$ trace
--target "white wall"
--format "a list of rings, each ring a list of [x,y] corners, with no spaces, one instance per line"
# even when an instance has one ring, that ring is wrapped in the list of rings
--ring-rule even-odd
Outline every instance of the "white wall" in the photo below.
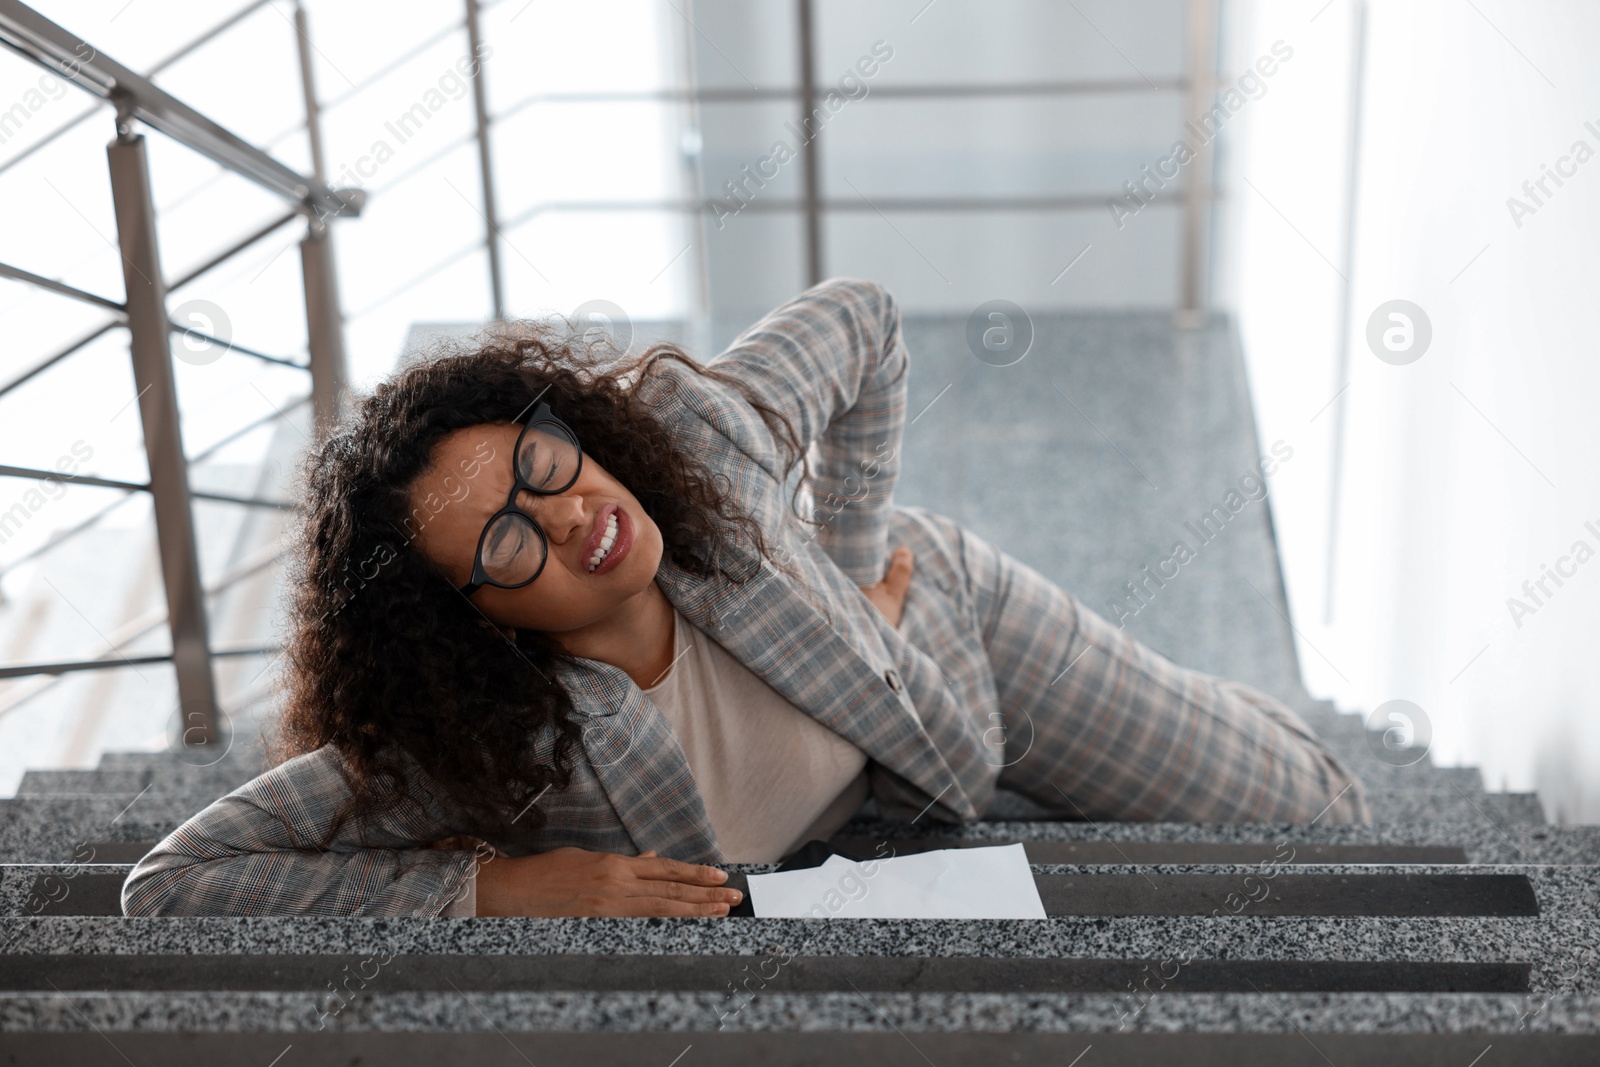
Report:
[[[1363,713],[1394,697],[1415,701],[1432,720],[1436,761],[1480,764],[1492,788],[1539,789],[1552,819],[1600,822],[1600,761],[1599,677],[1589,645],[1600,624],[1600,561],[1561,563],[1574,574],[1531,600],[1521,590],[1583,542],[1600,553],[1600,493],[1593,465],[1600,372],[1593,358],[1600,307],[1600,67],[1593,62],[1600,6],[1575,0],[1506,1],[1370,0],[1347,377],[1339,378],[1336,337],[1341,282],[1351,0],[1231,3],[1235,51],[1256,54],[1281,37],[1297,48],[1293,66],[1239,128],[1232,160],[1234,291],[1264,439],[1305,440],[1305,461],[1274,485],[1275,509],[1305,674],[1312,691]],[[1432,346],[1408,366],[1380,362],[1363,337],[1370,312],[1396,297],[1416,302],[1432,322]],[[1594,154],[1557,188],[1517,224],[1506,202],[1555,165],[1580,141]],[[1347,404],[1340,507],[1334,529],[1332,615],[1325,622],[1332,442],[1339,404]],[[1536,609],[1514,621],[1511,596]],[[1348,382],[1340,402],[1316,414]]]

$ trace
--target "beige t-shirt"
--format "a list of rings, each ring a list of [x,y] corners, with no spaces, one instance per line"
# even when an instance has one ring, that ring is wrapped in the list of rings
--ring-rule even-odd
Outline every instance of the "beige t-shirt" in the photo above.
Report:
[[[709,636],[698,630],[674,608],[674,662],[663,679],[642,691],[668,718],[683,748],[723,855],[730,862],[774,862],[812,838],[827,840],[859,810],[869,793],[866,771],[867,756],[860,748],[803,712]]]

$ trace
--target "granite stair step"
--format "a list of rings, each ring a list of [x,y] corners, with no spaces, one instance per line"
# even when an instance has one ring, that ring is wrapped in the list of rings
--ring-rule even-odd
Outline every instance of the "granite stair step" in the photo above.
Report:
[[[1365,792],[1375,821],[1399,823],[1412,822],[1468,822],[1488,820],[1497,824],[1540,824],[1548,822],[1541,801],[1534,793],[1476,793],[1447,785],[1396,789],[1369,786]],[[1066,805],[1052,806],[1009,791],[997,791],[995,798],[983,813],[985,819],[1005,821],[1034,820],[1055,821],[1077,816]]]
[[[1537,866],[1393,864],[1288,864],[1271,860],[1248,864],[1032,864],[1033,872],[1046,913],[1052,916],[1233,916],[1247,909],[1251,915],[1304,916],[1538,916],[1551,907],[1600,904],[1595,866]],[[120,889],[132,866],[128,864],[0,864],[0,916],[120,915]],[[731,886],[744,889],[748,872],[771,869],[761,865],[729,865]]]
[[[930,822],[915,826],[861,818],[843,827],[839,837],[900,843],[934,839],[944,848],[964,842],[989,843],[1029,842],[1048,847],[1036,856],[1037,862],[1121,862],[1258,861],[1288,855],[1348,862],[1600,863],[1600,826],[1555,827],[1543,823],[1496,821],[1491,810],[1479,804],[1472,820],[1341,824],[1234,823],[1220,824],[986,820],[957,826]],[[0,801],[0,862],[133,862],[178,826],[181,818],[149,819],[137,804],[130,808],[118,797],[28,798]],[[1374,851],[1394,848],[1433,850],[1427,853]]]
[[[1156,1046],[1126,1040],[1230,1035],[1229,1043],[1167,1047],[1185,1063],[1297,1062],[1298,1050],[1270,1038],[1290,1035],[1322,1056],[1344,1049],[1353,1062],[1445,1062],[1471,1040],[1469,1062],[1489,1045],[1540,1063],[1592,1062],[1600,1019],[1600,968],[1589,935],[1600,894],[1600,867],[1413,865],[1279,867],[1270,883],[1284,901],[1331,879],[1382,885],[1399,875],[1525,881],[1538,908],[1501,907],[1493,914],[1266,914],[1255,901],[1236,914],[1062,914],[1040,922],[867,920],[833,923],[775,919],[643,919],[447,920],[331,918],[149,919],[62,915],[0,919],[9,944],[0,960],[0,1022],[11,1039],[26,1034],[25,1058],[90,1050],[74,1040],[95,1030],[128,1055],[165,1046],[123,1043],[179,1031],[215,1036],[217,1055],[245,1055],[260,1050],[236,1031],[272,1036],[313,1058],[356,1046],[299,1044],[308,1038],[402,1032],[470,1040],[485,1035],[523,1035],[517,1054],[552,1063],[554,1035],[596,1040],[569,1046],[601,1058],[644,1050],[639,1042],[604,1043],[622,1035],[681,1040],[673,1056],[702,1041],[705,1061],[767,1046],[716,1044],[728,1034],[814,1040],[805,1055],[848,1047],[860,1060],[863,1032],[914,1044],[926,1033],[940,1065],[1066,1045],[1016,1045],[1018,1036],[1076,1041],[1066,1063],[1092,1045],[1144,1063]],[[1035,866],[1036,877],[1070,877],[1119,889],[1127,878],[1261,877],[1259,865]],[[958,1032],[992,1038],[953,1055]],[[1382,1035],[1382,1045],[1334,1044],[1334,1038]],[[17,889],[39,872],[19,870],[0,884]],[[121,874],[112,868],[84,868],[77,877]]]
[[[118,824],[129,822],[164,828],[156,836],[161,837],[222,794],[208,794],[204,800],[157,793],[151,789],[137,793],[42,794],[0,800],[0,858],[15,857],[15,849],[31,838],[55,841],[55,851],[19,858],[53,862],[71,857],[71,848],[84,841],[123,840],[148,840],[111,832]],[[1368,790],[1374,821],[1391,824],[1424,823],[1466,826],[1483,824],[1503,830],[1512,826],[1545,824],[1546,817],[1536,794],[1488,793],[1475,796],[1459,789],[1398,791]],[[1040,805],[1019,794],[1000,792],[985,813],[987,821],[1055,821],[1064,818],[1061,810]]]
[[[999,1062],[1118,1067],[1171,1063],[1202,1067],[1327,1067],[1328,1063],[1464,1067],[1493,1049],[1498,1063],[1589,1067],[1600,1058],[1600,1037],[1594,1033],[1600,998],[1555,996],[1543,1004],[1533,1025],[1519,1022],[1529,1010],[1525,996],[1437,994],[1206,994],[1161,996],[1127,1031],[1118,1031],[1119,1007],[1103,993],[1022,998],[979,994],[765,994],[733,1020],[718,1021],[701,997],[645,994],[379,994],[318,1029],[300,994],[82,994],[16,997],[0,1002],[10,1064],[49,1067],[125,1067],[129,1063],[204,1063],[218,1067],[261,1067],[292,1054],[295,1067],[343,1067],[364,1062],[396,1067],[436,1067],[443,1062],[519,1067],[529,1064],[613,1067],[680,1063],[703,1067],[803,1067],[824,1063],[868,1063],[890,1067],[990,1067]]]
[[[223,793],[262,772],[262,756],[256,749],[239,747],[208,767],[196,768],[198,758],[172,752],[107,752],[96,769],[57,771],[28,771],[18,793],[64,792],[137,791],[152,783],[155,790],[186,788],[189,783],[219,783]],[[1356,716],[1340,715],[1336,724],[1311,724],[1332,750],[1369,784],[1381,788],[1429,781],[1442,787],[1457,786],[1475,792],[1484,789],[1481,774],[1476,767],[1436,767],[1420,752],[1416,762],[1402,765],[1408,757],[1390,753],[1383,760],[1376,754],[1384,751],[1381,744],[1369,742],[1369,735]],[[151,772],[150,777],[140,777],[138,772]]]
[[[315,994],[359,974],[350,992],[443,992],[452,985],[481,991],[710,994],[758,970],[772,986],[769,994],[829,992],[852,984],[863,993],[1120,993],[1133,1011],[1152,993],[1282,992],[1595,994],[1600,973],[1590,941],[1596,869],[1523,868],[1515,872],[1537,891],[1539,914],[1413,915],[1267,914],[1258,902],[1235,914],[1057,915],[1039,922],[996,921],[731,919],[658,921],[622,919],[469,920],[312,918],[125,919],[115,916],[49,915],[0,919],[7,945],[0,959],[0,999],[54,989],[106,993],[205,991],[243,993],[300,991]],[[1301,892],[1293,883],[1381,881],[1389,877],[1334,869],[1280,874],[1285,897]],[[1045,867],[1035,877],[1075,875],[1111,882],[1124,875]],[[1204,876],[1223,872],[1156,868],[1137,875]],[[1233,868],[1225,874],[1243,884],[1254,868]],[[78,877],[67,894],[91,892]],[[1505,870],[1477,876],[1503,880]]]

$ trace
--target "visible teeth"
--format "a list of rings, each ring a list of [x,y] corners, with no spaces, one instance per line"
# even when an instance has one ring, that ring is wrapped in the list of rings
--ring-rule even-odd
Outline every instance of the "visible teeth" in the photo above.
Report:
[[[604,559],[614,544],[617,536],[618,528],[616,515],[614,511],[608,518],[606,531],[595,554],[590,559],[588,569],[592,572]]]

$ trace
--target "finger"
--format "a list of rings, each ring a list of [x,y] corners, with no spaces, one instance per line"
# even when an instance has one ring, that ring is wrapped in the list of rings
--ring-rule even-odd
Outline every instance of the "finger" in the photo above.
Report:
[[[705,887],[673,881],[657,881],[639,880],[625,891],[627,896],[655,897],[676,901],[694,903],[725,903],[731,906],[737,904],[743,898],[740,890],[723,887]]]
[[[709,865],[691,864],[667,858],[652,858],[648,862],[640,863],[636,872],[641,879],[654,879],[700,885],[720,885],[727,881],[727,872]]]
[[[731,907],[726,903],[709,902],[705,903],[677,901],[657,897],[638,896],[622,898],[608,903],[596,914],[607,917],[726,917]]]

